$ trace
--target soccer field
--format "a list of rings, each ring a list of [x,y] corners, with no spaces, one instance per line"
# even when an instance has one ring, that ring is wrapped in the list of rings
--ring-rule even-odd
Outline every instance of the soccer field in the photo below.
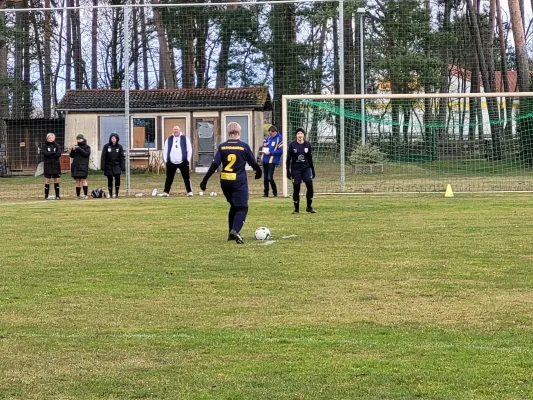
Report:
[[[533,197],[528,194],[457,195],[451,199],[438,194],[393,196],[318,196],[314,202],[318,214],[291,215],[291,199],[252,199],[243,233],[245,245],[227,242],[227,204],[223,197],[134,198],[49,201],[0,201],[0,399],[498,399],[533,399],[533,283],[531,238],[533,233]],[[274,241],[270,244],[253,240],[253,231],[261,225],[270,228]]]

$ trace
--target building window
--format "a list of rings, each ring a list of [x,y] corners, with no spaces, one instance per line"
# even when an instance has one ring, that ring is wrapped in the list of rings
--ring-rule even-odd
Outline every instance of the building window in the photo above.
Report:
[[[155,118],[151,117],[146,118],[133,118],[133,131],[132,148],[138,149],[143,148],[151,149],[155,149],[156,125]]]
[[[246,115],[226,115],[225,120],[225,127],[232,122],[238,122],[242,129],[241,132],[241,136],[240,140],[244,142],[249,144],[250,136],[250,122],[249,124],[250,119],[249,115],[245,114]],[[227,138],[227,131],[226,133],[226,140]]]
[[[124,116],[101,116],[100,119],[100,143],[99,141],[100,149],[103,145],[108,144],[111,133],[116,133],[119,137],[119,142],[126,148],[127,143],[126,142],[127,137],[124,135],[125,121]]]

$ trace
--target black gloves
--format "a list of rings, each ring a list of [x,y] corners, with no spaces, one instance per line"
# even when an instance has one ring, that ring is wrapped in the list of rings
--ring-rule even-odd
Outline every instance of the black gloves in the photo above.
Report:
[[[256,180],[261,178],[262,176],[262,170],[260,169],[256,169],[255,172],[255,178]]]
[[[315,171],[316,170],[312,169],[312,179],[315,179],[316,176]]]
[[[200,187],[202,191],[205,191],[207,186],[207,181],[206,183],[203,179],[200,184]]]
[[[185,166],[189,166],[189,162],[190,161],[187,160],[183,161],[183,162]]]
[[[292,176],[291,178],[291,174],[289,170],[287,170],[286,175],[287,179],[290,180],[291,180]]]

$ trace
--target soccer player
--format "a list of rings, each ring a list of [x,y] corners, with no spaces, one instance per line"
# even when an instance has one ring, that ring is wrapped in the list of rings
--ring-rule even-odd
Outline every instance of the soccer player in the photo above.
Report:
[[[310,213],[316,213],[312,206],[313,196],[314,192],[313,185],[313,180],[315,177],[315,173],[312,155],[312,148],[310,143],[305,140],[306,131],[302,128],[296,129],[296,140],[290,143],[287,153],[286,166],[287,176],[288,180],[292,179],[293,187],[293,195],[294,209],[293,214],[299,214],[299,201],[301,182],[305,183],[307,190],[306,195],[307,205],[306,211]]]
[[[41,153],[43,154],[44,164],[44,171],[45,183],[44,187],[45,199],[60,199],[60,184],[61,168],[60,164],[61,150],[60,146],[55,141],[55,133],[48,133],[46,136],[46,143],[42,144]],[[50,181],[53,177],[54,181],[55,197],[51,196],[49,198]]]
[[[248,211],[248,203],[249,195],[246,168],[247,163],[255,170],[255,179],[260,179],[262,175],[261,169],[257,163],[255,157],[247,143],[240,141],[241,131],[241,127],[237,122],[232,122],[227,125],[228,140],[220,144],[218,148],[213,161],[208,171],[200,184],[201,191],[205,191],[207,186],[207,182],[211,176],[216,171],[221,163],[223,167],[220,176],[220,185],[226,199],[230,205],[228,217],[228,222],[229,230],[228,241],[235,241],[239,244],[245,243],[240,233],[244,224]]]

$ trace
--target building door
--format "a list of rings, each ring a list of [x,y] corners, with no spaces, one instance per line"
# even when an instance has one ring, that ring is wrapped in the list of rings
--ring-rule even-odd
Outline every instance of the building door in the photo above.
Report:
[[[193,148],[197,156],[198,161],[196,165],[198,167],[209,167],[213,160],[216,149],[220,142],[220,138],[219,119],[212,117],[203,117],[201,118],[194,118],[193,125]]]

